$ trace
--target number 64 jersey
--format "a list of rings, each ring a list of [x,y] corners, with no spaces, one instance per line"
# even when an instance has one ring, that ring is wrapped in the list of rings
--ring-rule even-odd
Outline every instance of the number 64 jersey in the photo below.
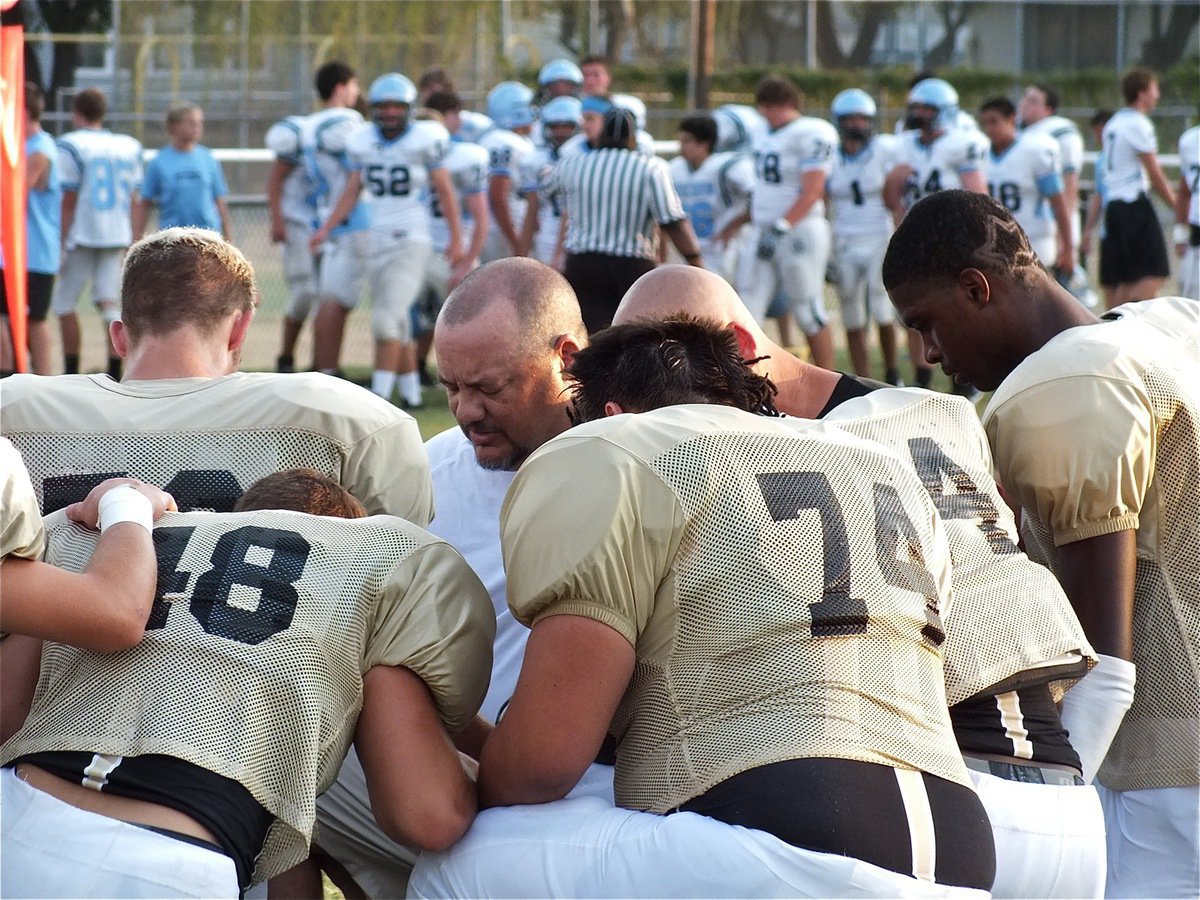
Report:
[[[255,868],[254,882],[265,880],[306,858],[314,827],[316,799],[334,780],[351,743],[363,699],[363,674],[375,666],[405,666],[426,683],[445,729],[455,734],[476,714],[489,682],[495,616],[486,590],[454,548],[408,522],[387,515],[349,521],[279,510],[228,514],[194,513],[164,515],[153,531],[159,574],[155,599],[141,644],[122,653],[104,654],[47,642],[32,707],[22,729],[3,746],[3,765],[28,754],[50,751],[81,751],[122,756],[161,754],[176,757],[242,784],[274,818]],[[48,563],[80,572],[90,560],[99,534],[73,524],[61,512],[47,518]]]
[[[589,422],[551,440],[532,455],[516,476],[501,513],[501,531],[510,609],[526,625],[559,613],[592,618],[618,631],[635,649],[637,666],[611,726],[618,743],[615,786],[617,804],[629,808],[665,813],[739,772],[790,759],[839,757],[929,773],[963,785],[969,780],[952,733],[943,685],[941,615],[949,598],[949,555],[940,519],[910,464],[886,448],[815,421],[769,419],[718,405],[672,407]],[[555,499],[565,483],[578,493],[569,508]]]

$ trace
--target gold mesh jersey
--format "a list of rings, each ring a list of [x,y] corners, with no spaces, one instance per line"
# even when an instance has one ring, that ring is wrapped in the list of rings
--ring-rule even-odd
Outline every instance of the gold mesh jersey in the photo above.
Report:
[[[1164,298],[1121,306],[1111,321],[1065,330],[1021,363],[996,391],[983,417],[1002,485],[1023,507],[1023,528],[1029,555],[1055,567],[1058,546],[1097,536],[1136,528],[1137,560],[1133,617],[1133,658],[1138,668],[1134,699],[1097,777],[1114,791],[1200,784],[1200,491],[1200,303],[1182,298]]]
[[[228,511],[245,488],[267,474],[294,467],[311,467],[334,479],[362,501],[369,513],[395,515],[425,527],[433,513],[432,488],[427,460],[416,420],[369,392],[333,377],[313,373],[297,374],[237,373],[222,377],[117,382],[100,375],[42,377],[22,375],[6,378],[0,400],[0,430],[23,453],[44,514],[80,499],[105,477],[127,474],[169,490],[183,509]]]
[[[350,744],[362,702],[362,675],[375,665],[405,666],[426,682],[448,732],[461,731],[480,706],[489,681],[495,616],[487,591],[454,549],[412,524],[386,515],[350,521],[273,510],[269,512],[167,514],[153,530],[159,568],[158,589],[143,641],[135,648],[112,654],[94,653],[60,644],[46,643],[32,710],[20,731],[3,746],[0,764],[39,751],[74,750],[120,755],[163,754],[174,756],[241,783],[275,818],[256,866],[254,880],[262,881],[305,859],[313,833],[316,796],[332,784]],[[99,535],[70,523],[61,511],[46,518],[49,562],[77,572],[88,563]]]
[[[20,454],[7,439],[0,438],[0,560],[12,556],[29,559],[40,559],[45,546],[45,535],[41,516],[27,470]]]
[[[917,389],[878,390],[840,405],[824,419],[860,437],[880,442],[910,460],[943,519],[952,561],[953,614],[946,618],[945,664],[947,700],[952,706],[999,684],[1006,689],[1049,681],[1056,702],[1097,660],[1069,601],[1051,571],[1028,558],[1017,546],[1018,535],[1014,517],[997,489],[988,441],[974,407],[963,398]]]
[[[621,806],[664,813],[741,771],[788,759],[830,756],[928,772],[963,785],[969,782],[952,734],[943,685],[940,614],[949,596],[949,557],[939,516],[908,463],[885,448],[815,421],[770,419],[719,406],[679,406],[583,424],[543,445],[521,468],[501,510],[502,541],[511,610],[526,625],[559,613],[592,618],[618,631],[636,650],[636,667],[611,727],[618,742],[615,797]],[[574,502],[561,502],[567,484]]]

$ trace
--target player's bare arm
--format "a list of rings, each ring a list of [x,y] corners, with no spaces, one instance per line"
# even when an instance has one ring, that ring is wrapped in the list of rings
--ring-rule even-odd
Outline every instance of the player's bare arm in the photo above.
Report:
[[[429,171],[429,179],[437,196],[439,205],[445,219],[449,233],[449,241],[444,254],[452,268],[458,266],[463,260],[462,247],[462,231],[458,196],[453,186],[449,172],[444,168],[437,168]]]
[[[489,180],[488,190],[489,208],[497,225],[505,239],[513,250],[515,255],[522,255],[518,251],[520,237],[513,222],[508,200],[510,194],[512,180],[510,176],[504,175],[493,175]]]
[[[1152,152],[1137,154],[1150,181],[1152,189],[1157,193],[1168,206],[1174,209],[1176,202],[1175,194],[1167,180],[1164,174],[1156,154]]]
[[[1070,271],[1075,266],[1072,254],[1072,229],[1065,192],[1050,196],[1049,201],[1057,228],[1057,250],[1056,267],[1063,271]]]
[[[1133,604],[1136,567],[1136,530],[1127,530],[1066,544],[1059,548],[1060,565],[1056,573],[1090,640],[1098,653],[1132,661]]]
[[[882,196],[885,206],[891,211],[894,223],[898,225],[904,217],[905,211],[903,203],[903,198],[906,185],[909,179],[913,176],[914,172],[911,166],[902,163],[893,168],[886,178],[883,187]]]
[[[355,734],[355,745],[366,776],[372,809],[379,826],[397,842],[436,852],[448,848],[464,834],[476,814],[476,790],[461,763],[456,748],[442,726],[432,695],[423,681],[409,669],[395,666],[374,666],[363,678],[364,699]]]
[[[282,196],[284,183],[295,168],[294,164],[276,158],[268,175],[267,188],[267,198],[270,217],[270,235],[273,243],[280,243],[286,241],[286,223],[282,211]]]
[[[595,620],[569,615],[556,615],[541,620],[532,627],[516,689],[502,719],[482,749],[480,764],[480,805],[484,807],[546,802],[562,798],[572,789],[595,758],[634,669],[635,655],[632,645],[618,632]]]

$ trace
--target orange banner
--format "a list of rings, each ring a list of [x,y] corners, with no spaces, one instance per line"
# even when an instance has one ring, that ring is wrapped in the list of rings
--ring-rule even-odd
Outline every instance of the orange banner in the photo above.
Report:
[[[0,244],[3,248],[4,275],[15,360],[15,371],[27,371],[26,224],[26,202],[24,152],[24,61],[23,28],[17,25],[0,28],[0,156]]]

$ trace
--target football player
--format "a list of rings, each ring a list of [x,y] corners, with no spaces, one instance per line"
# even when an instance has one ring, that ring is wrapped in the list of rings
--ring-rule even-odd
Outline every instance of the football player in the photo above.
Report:
[[[99,654],[48,643],[30,713],[22,729],[4,745],[2,862],[5,891],[24,896],[231,897],[306,858],[313,835],[316,797],[331,784],[353,740],[368,774],[376,818],[394,839],[425,849],[444,850],[464,832],[475,814],[475,791],[449,738],[473,718],[487,684],[494,619],[483,588],[456,551],[409,522],[386,516],[367,517],[353,496],[316,471],[277,473],[250,487],[241,502],[245,512],[168,514],[154,530],[160,576],[144,640],[123,654]],[[47,519],[48,560],[73,572],[84,568],[97,545],[96,535],[58,514]]]
[[[562,259],[555,260],[559,245],[559,235],[565,201],[560,192],[551,189],[550,182],[553,171],[558,162],[563,145],[578,133],[582,123],[582,102],[573,96],[558,96],[548,102],[540,111],[540,121],[543,134],[541,144],[523,163],[520,179],[527,201],[523,224],[522,245],[528,246],[532,257],[561,270]]]
[[[316,259],[309,248],[309,240],[318,216],[317,199],[321,191],[304,159],[304,140],[307,129],[306,116],[294,114],[272,125],[265,137],[266,147],[275,154],[267,185],[267,199],[271,219],[270,232],[272,243],[283,243],[283,273],[289,288],[289,304],[284,315],[281,347],[276,371],[293,372],[296,341],[318,295]],[[314,82],[324,109],[343,109],[353,106],[357,95],[357,81],[352,69],[343,62],[333,61],[317,69]]]
[[[102,91],[88,87],[76,94],[72,102],[72,130],[57,140],[63,192],[61,225],[64,253],[51,299],[51,311],[59,317],[66,373],[79,373],[80,337],[76,306],[84,287],[90,282],[93,302],[106,326],[120,318],[119,294],[122,258],[132,239],[131,209],[136,203],[142,179],[142,145],[132,137],[113,133],[102,127],[108,104]],[[106,334],[109,376],[120,379],[120,359]]]
[[[523,84],[513,81],[498,83],[487,95],[487,114],[494,122],[496,127],[485,132],[477,141],[489,152],[488,197],[492,225],[482,258],[485,262],[509,256],[524,256],[529,252],[521,240],[528,203],[520,178],[522,166],[535,149],[530,137],[535,119],[533,105],[533,92]]]
[[[430,187],[436,196],[450,235],[443,257],[453,271],[461,262],[459,202],[443,162],[451,141],[445,128],[435,121],[409,121],[409,112],[416,99],[416,88],[408,78],[393,71],[375,79],[367,92],[374,122],[355,131],[346,142],[348,176],[340,198],[309,242],[314,248],[320,245],[343,218],[356,206],[364,189],[368,196],[368,273],[372,297],[372,332],[375,344],[371,390],[388,401],[397,386],[405,405],[415,409],[423,405],[412,326],[412,309],[423,287],[431,249],[430,218],[423,196]]]
[[[744,243],[745,223],[734,219],[744,219],[756,181],[752,157],[736,152],[715,152],[719,134],[717,122],[708,114],[684,117],[679,126],[680,154],[669,162],[669,172],[694,232],[707,268],[732,282],[735,275],[738,257]]]
[[[824,276],[830,252],[830,228],[824,214],[824,191],[837,143],[837,133],[827,121],[800,114],[800,92],[789,80],[771,75],[758,84],[755,95],[756,106],[772,129],[755,144],[756,183],[749,213],[739,218],[754,225],[756,253],[743,255],[736,277],[738,291],[758,321],[764,321],[769,303],[781,285],[790,302],[792,312],[806,336],[814,364],[832,370],[834,363],[833,345],[824,305]]]
[[[1173,244],[1179,258],[1179,294],[1200,301],[1200,126],[1194,126],[1186,131],[1179,139],[1180,179],[1176,193],[1177,197],[1175,223],[1173,230]]]
[[[855,373],[868,378],[870,370],[866,328],[868,315],[875,320],[888,383],[899,383],[893,309],[884,289],[879,271],[892,227],[891,217],[882,196],[884,182],[894,163],[898,143],[894,136],[874,133],[877,108],[874,100],[861,88],[841,91],[832,101],[831,113],[841,141],[826,186],[833,217],[833,256],[837,290],[841,302],[842,320]]]
[[[916,475],[892,452],[819,423],[754,416],[741,409],[771,410],[771,385],[744,365],[732,331],[688,323],[634,323],[604,331],[574,357],[576,428],[542,446],[520,469],[504,507],[502,531],[512,613],[533,626],[515,696],[480,758],[482,806],[553,802],[572,786],[610,726],[617,743],[616,809],[565,825],[573,804],[500,811],[481,821],[526,832],[523,821],[563,817],[562,843],[542,841],[549,863],[506,873],[472,858],[473,839],[428,863],[430,882],[414,876],[418,895],[445,888],[437,869],[465,851],[472,892],[503,894],[552,874],[555,893],[595,894],[598,886],[620,894],[842,895],[987,889],[993,877],[992,836],[956,750],[944,703],[940,650],[949,561],[939,520]],[[544,486],[583,469],[594,489],[552,509]],[[636,836],[657,824],[646,814],[630,826],[631,811],[673,815],[653,856]],[[576,538],[560,555],[544,536],[569,521]],[[918,805],[923,825],[909,824]],[[801,542],[817,553],[794,553]]]
[[[538,83],[542,104],[561,96],[578,97],[582,89],[584,80],[582,71],[576,64],[566,58],[558,58],[548,62],[539,70]]]
[[[929,359],[960,380],[994,392],[983,418],[1001,484],[1022,515],[1028,553],[1051,567],[1073,605],[1101,661],[1064,699],[1062,717],[1083,763],[1085,778],[1098,778],[1108,837],[1107,895],[1195,896],[1200,890],[1200,861],[1195,836],[1200,830],[1200,787],[1194,747],[1200,745],[1199,621],[1192,611],[1199,570],[1200,438],[1200,306],[1178,297],[1127,305],[1099,320],[1041,268],[1025,235],[1002,205],[957,190],[920,201],[897,230],[885,259],[884,280],[903,320],[926,337]]]

